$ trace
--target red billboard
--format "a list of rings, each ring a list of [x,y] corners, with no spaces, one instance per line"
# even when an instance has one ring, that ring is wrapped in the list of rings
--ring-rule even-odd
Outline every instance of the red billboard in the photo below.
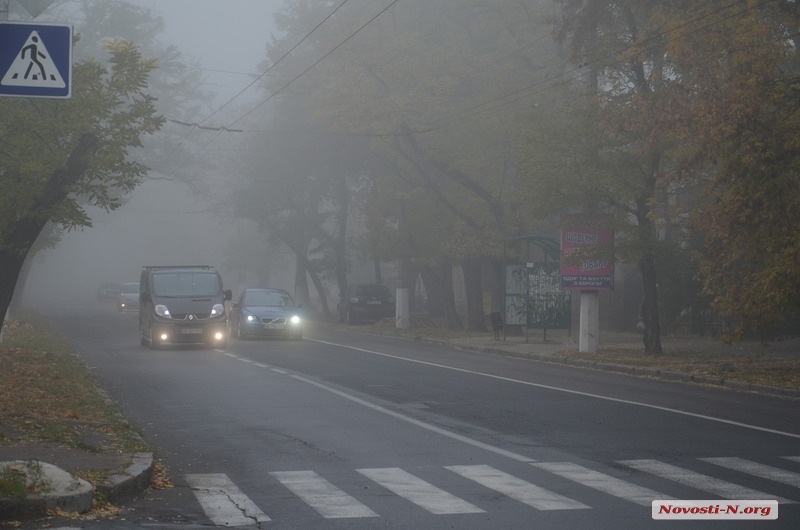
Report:
[[[614,235],[611,225],[612,215],[600,215],[591,217],[570,215],[562,219],[560,272],[562,289],[573,289],[592,290],[613,288],[614,272],[613,245]]]

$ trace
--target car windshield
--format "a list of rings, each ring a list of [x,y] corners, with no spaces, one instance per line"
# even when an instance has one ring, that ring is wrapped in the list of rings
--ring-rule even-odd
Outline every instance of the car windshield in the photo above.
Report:
[[[389,295],[388,288],[382,285],[364,285],[358,287],[357,290],[358,295],[363,296],[381,297],[385,297]]]
[[[292,306],[293,304],[291,297],[286,293],[274,291],[246,291],[243,300],[243,305],[248,306],[262,306],[285,307]]]
[[[139,283],[126,283],[121,285],[121,292],[126,293],[138,293],[139,291]]]
[[[180,272],[161,272],[153,275],[153,293],[158,296],[171,297],[207,297],[219,295],[221,287],[217,274],[212,272],[200,272],[182,271]]]

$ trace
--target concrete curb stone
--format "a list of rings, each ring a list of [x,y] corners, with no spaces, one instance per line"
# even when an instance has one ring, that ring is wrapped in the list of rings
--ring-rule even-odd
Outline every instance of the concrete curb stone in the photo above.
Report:
[[[96,487],[98,493],[104,497],[108,502],[115,503],[123,502],[131,499],[137,496],[146,490],[151,482],[154,470],[154,461],[152,453],[134,453],[132,456],[132,463],[123,473],[114,475],[108,478],[109,484],[101,484]]]
[[[92,486],[86,481],[76,477],[54,465],[38,461],[36,468],[37,479],[47,485],[49,491],[36,495],[30,495],[23,498],[0,498],[0,520],[21,519],[45,515],[48,510],[57,509],[72,512],[82,513],[88,511],[92,504]],[[0,468],[6,468],[15,467],[21,469],[28,469],[30,462],[17,460],[15,461],[0,462]]]
[[[52,464],[37,461],[45,483],[49,484],[50,490],[42,494],[19,499],[6,497],[0,498],[0,520],[22,520],[46,516],[48,510],[57,509],[67,512],[84,513],[90,510],[94,499],[98,498],[111,502],[118,503],[132,498],[144,492],[150,483],[154,469],[153,453],[135,453],[131,455],[132,463],[121,473],[109,477],[109,483],[94,487],[87,482]],[[25,466],[32,460],[24,461],[14,461],[0,462],[0,467],[11,465]]]

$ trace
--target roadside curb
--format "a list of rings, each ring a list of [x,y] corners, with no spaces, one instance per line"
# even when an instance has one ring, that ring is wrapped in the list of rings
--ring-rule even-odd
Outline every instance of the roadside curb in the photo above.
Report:
[[[800,390],[782,388],[714,377],[704,376],[649,367],[636,367],[589,360],[561,358],[550,354],[525,353],[515,352],[493,347],[474,347],[433,339],[423,339],[427,341],[450,346],[458,349],[526,359],[536,361],[611,372],[642,377],[650,377],[666,381],[697,384],[722,387],[733,391],[755,393],[793,399],[800,399]]]
[[[5,497],[0,499],[0,520],[27,519],[46,515],[49,510],[58,509],[70,512],[84,513],[90,509],[92,505],[93,487],[87,481],[77,478],[54,465],[43,462],[35,462],[36,479],[49,485],[51,491],[45,493],[18,498]],[[30,462],[15,460],[17,461],[0,462],[2,468],[30,469]]]
[[[132,456],[132,463],[123,473],[110,476],[108,479],[109,484],[101,484],[96,486],[96,493],[109,502],[116,503],[127,501],[137,496],[146,490],[151,482],[154,470],[154,461],[152,453],[134,453]]]
[[[57,509],[65,512],[84,513],[90,510],[95,500],[100,500],[115,503],[126,501],[144,492],[150,484],[154,469],[153,453],[133,453],[131,464],[121,473],[110,476],[107,484],[99,484],[94,486],[85,480],[78,478],[54,465],[37,461],[44,482],[50,486],[50,491],[39,495],[34,495],[23,498],[14,498],[6,497],[0,498],[0,520],[29,519],[46,516],[49,510]],[[0,467],[7,465],[17,465],[23,468],[29,461],[0,462]]]

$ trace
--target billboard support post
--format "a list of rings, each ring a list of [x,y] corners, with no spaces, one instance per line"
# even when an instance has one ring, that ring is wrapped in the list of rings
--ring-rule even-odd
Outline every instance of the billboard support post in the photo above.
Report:
[[[592,353],[597,351],[599,343],[599,291],[580,291],[580,320],[579,343],[579,351],[582,353]]]

